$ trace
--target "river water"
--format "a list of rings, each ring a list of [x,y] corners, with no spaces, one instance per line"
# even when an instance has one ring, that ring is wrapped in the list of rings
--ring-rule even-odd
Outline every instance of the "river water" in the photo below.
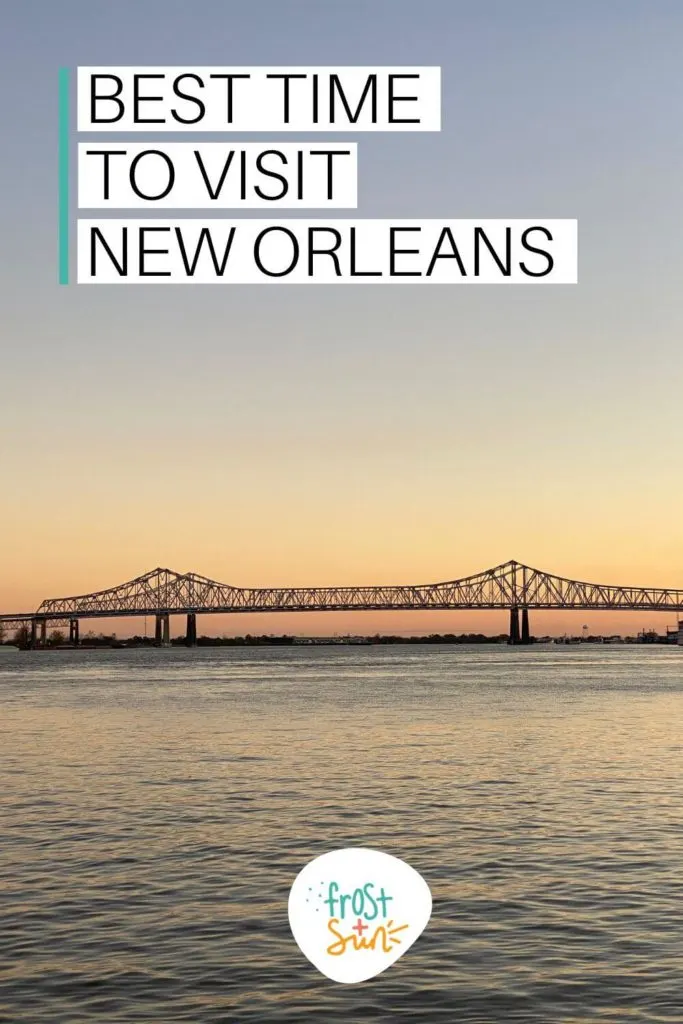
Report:
[[[683,648],[582,646],[508,647],[341,647],[1,653],[0,658],[0,921],[0,1019],[8,1024],[226,1022],[238,1024],[430,1021],[452,1024],[680,1022],[683,1018]],[[325,978],[303,957],[289,932],[286,897],[296,874],[312,857],[334,848],[360,844],[404,858],[426,878],[433,895],[433,919],[415,945],[387,972],[361,985],[339,985]]]

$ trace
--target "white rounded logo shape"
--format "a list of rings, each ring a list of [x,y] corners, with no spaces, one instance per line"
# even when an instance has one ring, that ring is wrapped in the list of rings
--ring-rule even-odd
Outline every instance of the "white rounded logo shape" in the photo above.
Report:
[[[378,975],[398,960],[413,944],[428,924],[432,907],[431,891],[422,876],[405,862],[386,853],[366,848],[348,848],[327,853],[308,863],[297,876],[291,888],[288,904],[289,922],[294,937],[303,954],[325,976],[339,983],[358,983]]]

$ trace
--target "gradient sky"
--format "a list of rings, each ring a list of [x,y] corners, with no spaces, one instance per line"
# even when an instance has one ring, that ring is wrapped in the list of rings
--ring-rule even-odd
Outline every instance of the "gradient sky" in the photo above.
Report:
[[[459,577],[512,558],[567,576],[609,583],[683,586],[683,477],[680,470],[683,300],[681,70],[683,4],[676,0],[578,0],[570,4],[533,0],[384,0],[229,2],[15,0],[4,5],[0,49],[2,144],[0,208],[1,378],[0,609],[29,610],[44,598],[110,586],[160,565],[241,585],[418,583]],[[441,134],[359,134],[359,213],[369,217],[578,217],[580,285],[532,287],[122,287],[57,285],[57,69],[82,64],[439,64],[444,78]],[[503,614],[260,617],[226,624],[226,631],[505,629]],[[593,615],[591,629],[665,627],[662,617]],[[580,631],[584,616],[537,616],[537,629]]]

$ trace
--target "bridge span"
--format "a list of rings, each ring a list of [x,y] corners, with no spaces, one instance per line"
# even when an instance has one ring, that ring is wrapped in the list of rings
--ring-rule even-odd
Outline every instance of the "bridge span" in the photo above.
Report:
[[[417,585],[342,587],[246,588],[232,586],[192,573],[178,573],[161,567],[120,585],[86,595],[44,600],[35,612],[0,615],[0,625],[7,631],[25,626],[31,630],[31,646],[45,645],[48,627],[68,626],[70,642],[79,643],[79,624],[82,620],[119,617],[155,617],[157,639],[162,645],[170,642],[170,615],[186,615],[186,642],[191,646],[197,642],[196,617],[200,614],[324,611],[506,609],[510,611],[510,644],[530,643],[529,610],[537,609],[592,610],[623,610],[683,612],[683,590],[588,583],[565,578],[511,560],[493,568],[462,578],[440,583]]]

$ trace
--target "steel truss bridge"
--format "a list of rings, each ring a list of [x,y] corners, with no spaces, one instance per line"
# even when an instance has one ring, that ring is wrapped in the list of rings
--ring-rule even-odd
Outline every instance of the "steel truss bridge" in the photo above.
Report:
[[[154,616],[156,624],[156,638],[162,645],[170,642],[170,615],[187,615],[186,643],[196,644],[196,615],[204,614],[320,611],[506,609],[510,612],[510,643],[530,643],[529,618],[530,609],[683,611],[683,590],[609,585],[582,582],[554,575],[511,560],[488,570],[448,582],[411,586],[244,588],[223,584],[193,573],[181,574],[161,567],[118,586],[85,595],[44,600],[35,612],[0,615],[0,625],[6,632],[28,626],[33,647],[46,643],[47,627],[69,626],[70,642],[79,643],[79,621],[100,618]]]

